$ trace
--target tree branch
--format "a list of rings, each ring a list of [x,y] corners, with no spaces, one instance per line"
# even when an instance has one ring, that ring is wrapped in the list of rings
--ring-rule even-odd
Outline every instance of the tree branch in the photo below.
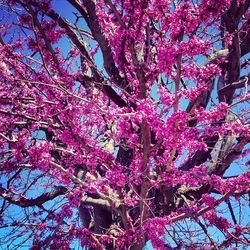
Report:
[[[77,9],[84,18],[86,21],[91,31],[93,36],[98,43],[102,52],[103,56],[104,63],[104,67],[110,77],[115,83],[118,86],[122,89],[129,93],[133,92],[129,86],[120,75],[118,70],[115,64],[111,49],[108,41],[103,33],[99,23],[95,8],[95,3],[91,0],[85,0],[81,6],[77,1],[73,0],[68,0],[69,3]],[[84,6],[85,8],[82,7]]]
[[[58,196],[66,194],[66,193],[68,190],[67,188],[62,186],[57,186],[53,191],[45,193],[33,199],[22,197],[18,199],[16,199],[10,196],[5,192],[1,192],[0,195],[3,198],[11,203],[19,206],[24,208],[27,207],[35,206],[39,206],[46,202],[50,200],[52,200]],[[2,187],[1,189],[3,189]]]
[[[210,175],[214,174],[219,175],[223,175],[225,172],[230,166],[232,162],[239,158],[241,154],[244,147],[250,142],[250,138],[244,137],[242,139],[242,137],[238,139],[238,143],[235,145],[233,149],[230,149],[229,147],[229,152],[224,152],[224,155],[221,160],[220,158],[218,163],[217,161],[215,164],[213,164],[208,168],[207,173]]]

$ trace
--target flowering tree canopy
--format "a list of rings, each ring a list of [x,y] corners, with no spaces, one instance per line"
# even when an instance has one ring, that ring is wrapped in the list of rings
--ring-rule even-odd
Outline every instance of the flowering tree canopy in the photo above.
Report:
[[[19,249],[26,246],[31,249],[74,249],[86,247],[90,249],[142,249],[150,242],[155,249],[246,249],[250,243],[249,208],[250,178],[248,153],[250,140],[249,99],[250,6],[250,0],[136,0],[65,0],[61,1],[43,0],[1,0],[0,53],[0,244],[8,249]]]

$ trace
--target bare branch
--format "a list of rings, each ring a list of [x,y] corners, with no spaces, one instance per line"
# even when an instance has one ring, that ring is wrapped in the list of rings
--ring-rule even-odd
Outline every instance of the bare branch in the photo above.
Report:
[[[11,203],[19,206],[24,208],[27,207],[35,206],[39,206],[50,200],[52,200],[57,197],[61,195],[65,195],[68,190],[67,188],[62,186],[57,186],[53,191],[46,193],[43,194],[36,198],[32,199],[33,198],[28,198],[22,197],[18,199],[14,198],[10,196],[5,192],[0,191],[0,196]]]

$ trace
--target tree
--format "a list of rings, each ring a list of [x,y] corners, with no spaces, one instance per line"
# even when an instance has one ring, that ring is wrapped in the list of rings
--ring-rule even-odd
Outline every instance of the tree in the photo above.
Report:
[[[250,138],[248,105],[250,97],[248,91],[249,78],[250,24],[249,0],[192,1],[134,0],[68,0],[62,1],[40,0],[5,0],[1,2],[0,55],[0,146],[1,196],[0,209],[1,245],[8,249],[18,249],[25,246],[31,249],[75,249],[81,246],[90,249],[142,249],[149,240],[156,249],[245,249],[250,245],[249,224],[245,212],[249,211],[250,176],[248,155]]]

